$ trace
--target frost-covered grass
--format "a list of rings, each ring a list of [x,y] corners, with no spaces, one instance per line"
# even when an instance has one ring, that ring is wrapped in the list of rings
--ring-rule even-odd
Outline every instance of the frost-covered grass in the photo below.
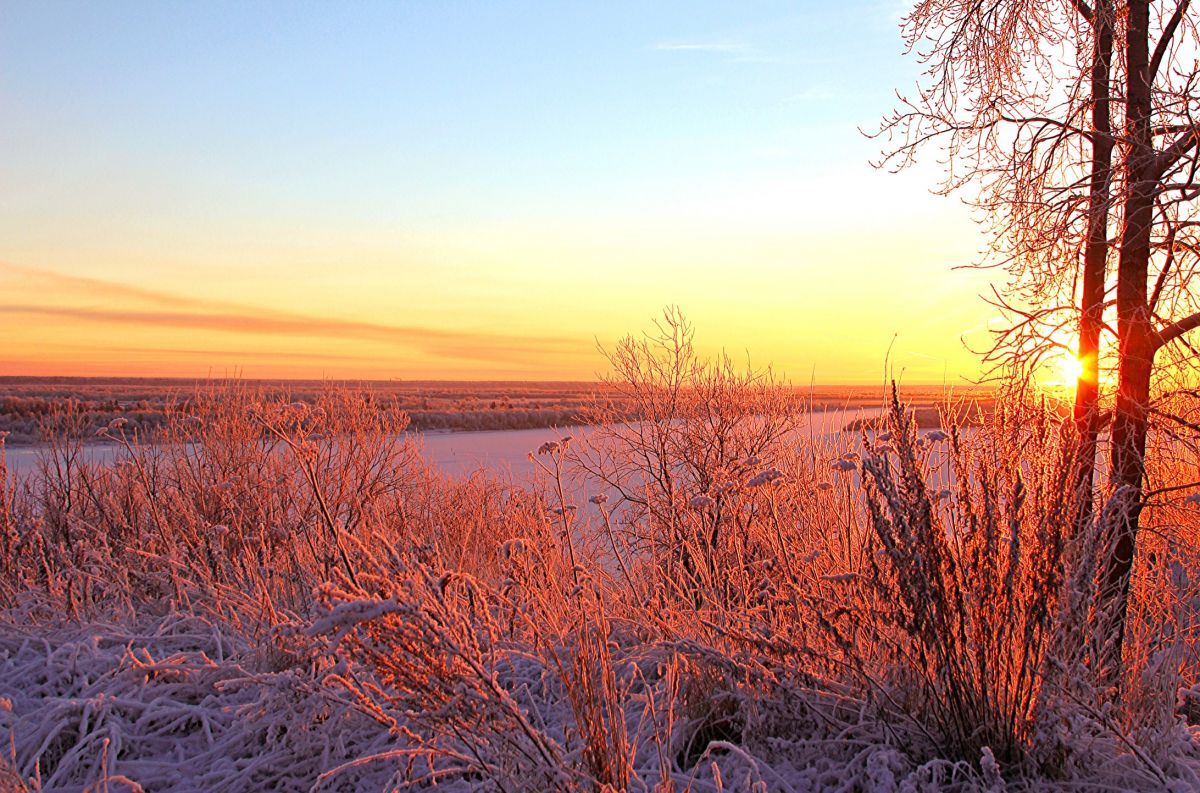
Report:
[[[323,770],[389,746],[390,738],[371,719],[322,692],[320,681],[309,665],[283,666],[270,659],[270,648],[221,621],[176,612],[117,624],[97,623],[56,627],[7,626],[0,646],[2,687],[12,707],[3,724],[14,740],[16,770],[35,790],[79,790],[95,782],[112,789],[179,790],[308,790]],[[380,787],[386,774],[376,767],[373,778],[360,774],[357,781]]]
[[[1106,638],[1089,631],[1097,606],[1092,570],[1104,536],[1103,492],[1094,526],[1072,530],[1071,434],[1054,409],[1009,401],[982,427],[959,432],[949,410],[943,431],[921,431],[898,403],[884,428],[836,444],[797,434],[795,393],[774,388],[769,374],[695,360],[685,327],[667,324],[661,338],[626,342],[613,352],[616,390],[648,420],[629,426],[603,401],[590,408],[596,432],[531,450],[542,478],[531,491],[483,475],[455,480],[432,471],[397,433],[397,419],[352,394],[330,391],[313,405],[273,402],[239,387],[209,394],[185,415],[172,416],[160,441],[138,444],[118,422],[105,432],[128,449],[120,466],[89,466],[67,439],[52,447],[38,473],[0,498],[0,790],[653,790],[657,791],[1192,790],[1200,788],[1200,762],[1190,721],[1197,713],[1200,510],[1188,500],[1196,456],[1186,442],[1162,439],[1137,572],[1119,692],[1094,665]]]

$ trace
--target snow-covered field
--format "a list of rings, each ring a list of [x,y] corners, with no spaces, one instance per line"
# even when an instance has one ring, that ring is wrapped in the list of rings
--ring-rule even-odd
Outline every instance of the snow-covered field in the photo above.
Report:
[[[589,431],[588,427],[578,426],[565,429],[541,428],[509,430],[453,431],[434,431],[411,433],[413,439],[419,442],[424,458],[441,470],[454,475],[468,475],[481,469],[502,477],[511,476],[514,481],[527,483],[532,481],[536,466],[528,458],[529,453],[543,444],[569,434],[585,438]],[[851,410],[836,410],[822,411],[803,418],[795,432],[803,440],[811,430],[821,437],[837,435],[854,420],[877,417],[881,411],[877,408],[856,408]],[[46,447],[38,445],[8,446],[6,451],[9,473],[18,477],[27,475],[36,469],[39,458],[44,456]],[[126,456],[126,450],[117,443],[90,443],[81,448],[82,460],[109,466]],[[847,438],[853,443],[855,436],[851,432]]]
[[[563,686],[577,682],[539,654],[539,647],[515,644],[493,648],[481,679],[493,686],[497,713],[487,713],[472,698],[479,680],[459,683],[461,701],[430,702],[431,710],[407,723],[400,708],[384,715],[397,721],[389,725],[330,679],[349,672],[331,656],[288,654],[262,638],[214,617],[180,614],[147,615],[115,623],[7,625],[0,634],[0,729],[5,733],[9,786],[0,790],[310,791],[310,790],[597,790],[578,734],[578,717]],[[1200,790],[1194,732],[1182,727],[1164,738],[1177,745],[1172,761],[1163,765],[1138,758],[1121,734],[1100,728],[1083,714],[1063,729],[1077,731],[1064,737],[1074,755],[1060,778],[1009,780],[987,752],[974,762],[913,758],[896,727],[869,718],[840,692],[816,690],[800,675],[775,680],[769,698],[721,691],[717,688],[692,694],[716,697],[726,722],[686,701],[679,692],[680,680],[706,661],[733,665],[733,657],[708,658],[713,651],[692,644],[645,644],[619,633],[609,641],[619,711],[615,717],[628,742],[628,790],[894,792],[939,790]],[[445,718],[447,726],[462,718],[435,711],[434,706],[470,710],[474,733],[434,747],[416,735],[436,731],[422,725]],[[548,760],[534,756],[536,741],[521,732],[508,707],[528,720],[530,732],[546,748]]]
[[[658,422],[605,424],[566,443],[561,432],[490,437],[487,463],[519,453],[536,485],[452,470],[462,445],[437,460],[436,442],[462,444],[464,435],[430,436],[421,452],[345,393],[315,405],[210,405],[160,445],[122,445],[119,424],[111,432],[126,459],[97,465],[66,464],[72,448],[55,451],[56,473],[4,491],[0,514],[0,784],[15,790],[257,791],[262,790],[618,790],[673,791],[1200,790],[1197,714],[1197,509],[1181,495],[1148,513],[1150,561],[1138,568],[1117,692],[1095,660],[1103,645],[1092,633],[1091,534],[1069,539],[1060,529],[1065,502],[1052,415],[1027,412],[1020,420],[968,433],[917,430],[896,412],[885,431],[854,437],[810,431],[770,395],[736,383],[719,384]]]

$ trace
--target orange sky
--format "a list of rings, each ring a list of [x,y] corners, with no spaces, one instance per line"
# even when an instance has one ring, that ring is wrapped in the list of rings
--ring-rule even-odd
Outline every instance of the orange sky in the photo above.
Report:
[[[894,336],[893,364],[912,382],[936,382],[976,374],[979,364],[963,343],[984,344],[987,308],[976,296],[986,285],[979,271],[951,269],[972,254],[977,233],[963,218],[954,224],[931,213],[901,223],[868,216],[862,230],[828,216],[809,223],[755,223],[753,215],[717,225],[704,216],[629,219],[545,230],[495,227],[440,230],[424,239],[357,241],[350,250],[300,229],[295,238],[248,252],[194,248],[187,260],[162,250],[172,267],[154,268],[152,252],[131,260],[116,250],[96,252],[84,267],[75,256],[56,252],[36,257],[52,266],[0,265],[7,343],[0,355],[0,370],[7,374],[207,376],[237,372],[253,377],[591,379],[606,368],[596,346],[646,328],[666,303],[678,304],[696,326],[701,350],[749,353],[755,364],[771,363],[799,382],[814,376],[823,383],[877,382]]]

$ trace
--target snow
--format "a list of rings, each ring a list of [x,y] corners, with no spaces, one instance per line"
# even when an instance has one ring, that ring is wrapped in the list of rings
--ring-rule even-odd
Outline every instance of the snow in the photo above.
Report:
[[[422,719],[385,706],[386,722],[348,692],[372,674],[338,648],[358,628],[392,618],[412,607],[384,597],[339,601],[307,625],[275,630],[265,645],[221,618],[173,613],[120,623],[62,624],[50,630],[9,623],[0,632],[0,739],[13,750],[15,772],[47,791],[78,790],[106,778],[109,790],[192,791],[266,791],[436,789],[444,791],[546,789],[529,768],[506,787],[472,772],[458,774],[449,758],[459,752],[469,766],[483,733],[454,743],[416,745]],[[894,730],[855,716],[846,704],[787,674],[773,678],[766,698],[735,688],[728,702],[744,723],[743,740],[713,739],[686,765],[666,771],[678,791],[870,791],[886,793],[949,790],[1193,790],[1200,765],[1194,749],[1180,754],[1165,787],[1147,774],[1113,736],[1080,732],[1071,778],[1006,788],[1001,765],[986,747],[976,764],[913,759]],[[721,651],[693,642],[646,645],[614,629],[608,642],[626,731],[632,738],[632,790],[656,790],[664,772],[652,722],[670,706],[680,664],[733,664]],[[557,789],[588,789],[577,773],[581,752],[559,671],[538,648],[517,644],[494,646],[483,670],[496,702],[508,701],[562,767]],[[704,721],[700,713],[677,718],[667,739],[671,767]],[[474,691],[465,681],[446,705],[449,719]],[[854,576],[840,573],[825,580],[848,584]],[[501,759],[484,757],[503,776]]]

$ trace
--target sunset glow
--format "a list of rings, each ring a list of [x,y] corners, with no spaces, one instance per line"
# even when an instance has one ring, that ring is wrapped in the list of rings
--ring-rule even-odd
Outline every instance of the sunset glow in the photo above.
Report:
[[[898,177],[870,168],[880,145],[862,136],[915,66],[899,56],[892,17],[867,4],[777,3],[754,8],[632,3],[568,9],[552,5],[507,9],[373,5],[352,16],[322,14],[320,7],[227,6],[209,15],[199,7],[148,4],[111,9],[45,4],[11,6],[0,34],[0,98],[6,110],[0,149],[0,310],[5,326],[0,365],[3,374],[168,375],[241,374],[268,377],[591,379],[605,367],[595,348],[648,323],[666,305],[678,305],[696,324],[700,346],[769,362],[801,382],[879,382],[889,345],[894,373],[912,382],[951,382],[979,372],[974,350],[986,342],[985,273],[951,269],[977,260],[979,235],[964,207],[928,195],[937,172],[923,167]]]

